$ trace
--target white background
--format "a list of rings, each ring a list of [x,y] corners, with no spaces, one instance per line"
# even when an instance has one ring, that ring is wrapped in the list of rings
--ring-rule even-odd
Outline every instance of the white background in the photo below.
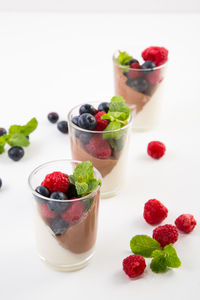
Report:
[[[177,15],[143,14],[134,15],[110,14],[69,15],[65,14],[19,13],[0,13],[0,127],[4,126],[8,128],[12,123],[23,124],[33,116],[37,117],[39,124],[38,129],[30,136],[31,146],[26,149],[24,158],[19,162],[15,163],[8,158],[6,153],[0,156],[0,176],[3,180],[3,187],[0,192],[1,213],[0,222],[0,299],[5,300],[102,299],[143,299],[158,300],[198,298],[200,282],[200,258],[199,254],[200,244],[200,193],[199,189],[200,151],[199,133],[200,125],[199,74],[199,57],[200,49],[199,38],[200,19],[198,14]],[[163,102],[164,106],[160,125],[156,130],[140,133],[132,133],[128,161],[126,185],[118,196],[101,201],[98,238],[95,257],[89,266],[79,271],[71,273],[60,273],[47,268],[37,257],[34,242],[34,227],[32,221],[32,199],[27,183],[27,177],[34,167],[45,161],[70,157],[69,137],[58,132],[55,125],[48,123],[46,116],[48,112],[56,110],[60,115],[61,119],[65,119],[70,108],[76,104],[93,100],[108,100],[114,93],[111,55],[116,48],[126,49],[126,45],[142,44],[144,48],[152,44],[166,46],[170,53],[169,67],[166,79],[166,88]],[[158,275],[152,273],[147,259],[147,268],[143,277],[132,281],[122,272],[122,259],[130,255],[129,242],[133,235],[142,233],[151,235],[153,228],[145,223],[142,217],[144,203],[149,199],[154,197],[163,202],[169,209],[169,216],[165,223],[172,223],[180,213],[193,213],[199,226],[188,236],[181,235],[175,246],[182,262],[182,268]],[[153,160],[146,155],[147,143],[152,140],[161,140],[166,144],[167,150],[165,157],[158,161]]]

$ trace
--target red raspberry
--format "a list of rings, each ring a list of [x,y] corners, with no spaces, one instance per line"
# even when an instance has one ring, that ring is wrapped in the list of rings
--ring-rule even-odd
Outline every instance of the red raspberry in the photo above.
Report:
[[[52,193],[58,191],[65,193],[66,193],[69,187],[70,183],[68,176],[68,175],[61,172],[53,172],[53,173],[46,175],[45,179],[44,180],[41,184],[42,185],[49,189],[50,192]]]
[[[158,241],[161,245],[163,247],[171,243],[173,244],[174,243],[178,240],[178,231],[176,227],[177,226],[169,225],[171,224],[167,224],[165,225],[156,227],[153,231],[153,238]]]
[[[89,144],[86,145],[86,150],[94,156],[101,159],[107,158],[111,156],[111,149],[108,141],[103,139],[101,135],[97,134],[98,135],[93,136],[90,140]]]
[[[150,199],[145,203],[143,216],[147,223],[153,225],[161,223],[167,216],[168,214],[168,209],[159,201],[155,199]]]
[[[129,256],[123,260],[123,269],[126,274],[131,278],[134,278],[140,275],[144,272],[144,270],[146,267],[145,259],[142,256],[138,255],[131,255]]]
[[[145,61],[149,61],[148,60],[152,61],[157,65],[155,66],[159,66],[163,64],[167,61],[168,57],[168,50],[166,48],[162,47],[154,47],[154,46],[146,49],[142,52],[142,56]]]
[[[82,202],[78,201],[74,202],[73,202],[69,208],[61,214],[61,216],[64,221],[69,223],[74,222],[79,220],[83,214],[84,210],[84,206],[83,206]]]
[[[197,223],[193,215],[189,214],[183,214],[181,215],[175,220],[175,224],[179,230],[185,233],[189,233],[193,230]]]
[[[133,69],[129,70],[128,74],[128,78],[131,79],[132,79],[136,78],[141,77],[142,72],[141,71],[137,71],[136,69],[140,69],[140,64],[136,62],[134,63],[133,63],[130,65],[131,66],[129,67]]]
[[[161,82],[163,79],[162,74],[160,69],[156,70],[154,70],[154,71],[146,75],[146,79],[147,79],[149,83],[153,85],[153,84],[157,84]]]
[[[98,112],[97,115],[96,113],[94,117],[95,117],[97,125],[96,126],[95,130],[99,131],[103,131],[108,125],[109,124],[109,120],[104,119],[100,119],[102,118],[100,117],[106,113],[103,111]]]
[[[41,214],[45,217],[51,219],[56,217],[57,215],[50,210],[49,209],[47,204],[41,204],[40,206]]]
[[[166,149],[165,145],[161,142],[157,141],[153,141],[148,144],[147,151],[148,155],[155,159],[158,159],[162,157],[165,153]]]

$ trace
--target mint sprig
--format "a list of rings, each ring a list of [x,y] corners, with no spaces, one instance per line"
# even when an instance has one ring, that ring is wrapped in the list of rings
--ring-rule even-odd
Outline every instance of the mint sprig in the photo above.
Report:
[[[101,180],[97,180],[94,176],[94,172],[92,163],[90,161],[86,161],[77,165],[75,169],[74,170],[73,175],[70,175],[69,178],[71,183],[75,185],[77,193],[81,197],[89,194],[93,191],[99,186],[97,185],[101,185]]]
[[[142,255],[142,256],[147,258],[152,257],[152,254],[155,250],[160,249],[161,249],[160,243],[158,242],[154,239],[146,235],[137,235],[133,237],[130,242],[130,247],[133,253],[135,254]]]
[[[120,51],[119,49],[119,53],[118,56],[115,61],[116,61],[117,64],[124,66],[126,66],[126,63],[130,61],[132,58],[133,60],[133,57],[129,55],[126,51]]]

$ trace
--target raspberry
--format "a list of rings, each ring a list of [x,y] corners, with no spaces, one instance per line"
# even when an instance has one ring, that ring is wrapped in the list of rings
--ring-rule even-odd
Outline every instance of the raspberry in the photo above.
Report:
[[[50,210],[49,211],[48,204],[41,204],[40,207],[41,212],[44,217],[51,219],[56,217],[57,215]]]
[[[181,215],[175,220],[175,224],[179,230],[185,233],[189,233],[193,230],[197,223],[193,215],[189,214],[183,214]]]
[[[166,149],[165,145],[161,142],[157,141],[153,141],[148,144],[147,151],[148,155],[155,159],[158,159],[162,157],[165,153]]]
[[[167,61],[168,57],[168,50],[166,48],[162,47],[149,47],[142,52],[142,56],[145,61],[151,61],[155,63],[157,67],[163,64]]]
[[[144,270],[146,267],[145,259],[142,256],[138,255],[131,255],[129,256],[123,260],[123,269],[126,274],[131,278],[134,278],[140,275],[144,272]]]
[[[178,240],[178,231],[176,227],[177,226],[169,225],[171,224],[167,224],[165,225],[156,227],[153,231],[153,238],[158,241],[161,245],[163,247],[171,243],[173,244],[174,243]]]
[[[61,172],[53,172],[53,173],[46,175],[45,179],[44,180],[41,184],[42,185],[49,189],[49,190],[51,193],[59,191],[65,193],[66,193],[69,187],[70,183],[67,175]]]
[[[101,135],[98,134],[98,135],[93,136],[90,140],[89,144],[86,145],[86,150],[94,156],[101,159],[110,157],[111,155],[111,149],[108,141],[103,139]]]
[[[76,221],[78,221],[81,217],[82,216],[84,211],[84,207],[82,203],[82,202],[77,201],[79,202],[73,202],[69,208],[61,214],[62,219],[66,222],[69,223]]]
[[[155,199],[150,199],[145,203],[143,216],[147,223],[153,225],[161,223],[167,216],[168,214],[168,209],[159,201]]]
[[[161,71],[159,68],[158,70],[154,70],[154,71],[146,75],[146,78],[150,84],[156,84],[160,83],[163,79],[161,72]]]
[[[142,73],[141,71],[137,71],[136,69],[140,69],[140,64],[136,62],[132,63],[130,66],[131,70],[129,70],[128,74],[128,78],[131,79],[138,78],[136,77],[141,77]]]
[[[96,125],[97,123],[95,130],[100,131],[102,131],[108,126],[109,122],[109,121],[105,119],[101,119],[101,116],[105,114],[105,112],[103,111],[98,112],[95,116],[94,116],[96,120]]]

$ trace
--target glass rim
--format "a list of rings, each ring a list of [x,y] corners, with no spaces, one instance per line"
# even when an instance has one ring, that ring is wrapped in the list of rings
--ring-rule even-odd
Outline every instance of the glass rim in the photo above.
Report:
[[[74,163],[80,163],[84,161],[80,161],[71,159],[57,159],[59,160],[54,160],[46,162],[42,164],[41,164],[35,168],[33,170],[30,174],[28,178],[28,183],[29,187],[32,192],[32,194],[38,197],[48,201],[61,202],[72,202],[81,201],[87,199],[88,197],[92,197],[97,193],[101,186],[99,184],[98,187],[96,189],[89,194],[85,196],[79,198],[62,200],[58,199],[49,198],[42,195],[35,191],[31,183],[31,180],[35,174],[46,166],[47,166],[53,163],[63,162]],[[102,183],[103,181],[103,180],[100,172],[93,166],[94,172],[95,173],[96,173],[98,177],[97,179],[100,179]]]
[[[71,126],[75,129],[77,129],[84,132],[97,134],[110,133],[118,132],[123,130],[131,126],[133,119],[131,111],[130,114],[128,121],[128,124],[118,129],[106,131],[98,131],[85,129],[80,127],[76,125],[72,122],[71,117],[72,111],[81,106],[87,103],[85,102],[81,104],[79,104],[75,106],[69,111],[68,116],[68,121]],[[92,102],[88,102],[88,104],[92,104],[99,103],[98,101],[94,101]]]

